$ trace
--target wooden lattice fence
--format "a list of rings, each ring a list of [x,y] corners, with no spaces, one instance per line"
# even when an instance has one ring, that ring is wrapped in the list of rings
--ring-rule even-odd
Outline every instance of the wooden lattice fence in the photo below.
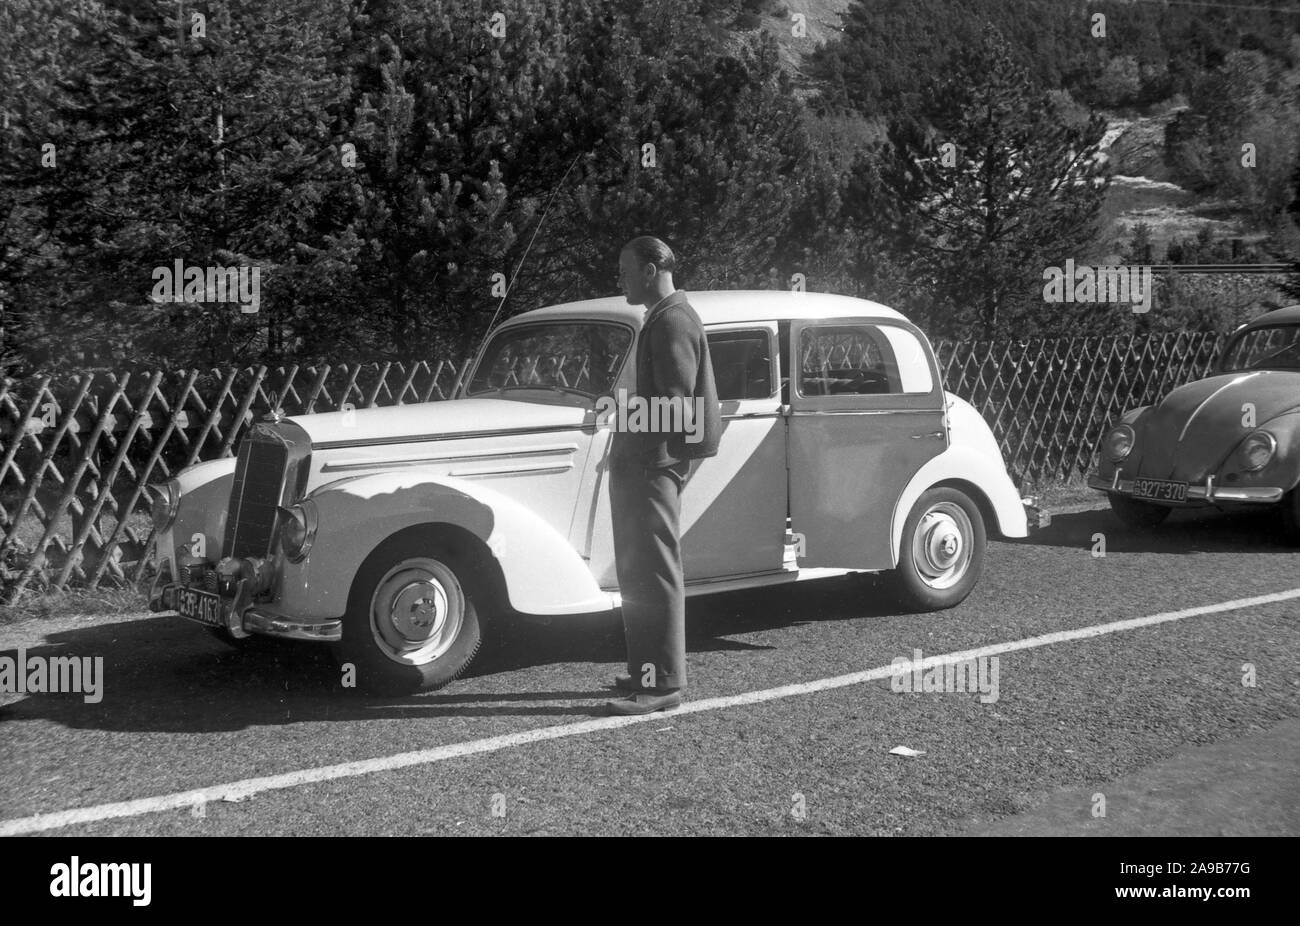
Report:
[[[292,414],[441,400],[453,392],[459,366],[446,361],[172,372],[132,370],[0,382],[0,595],[9,603],[25,590],[138,583],[144,576],[152,534],[145,485],[162,481],[184,466],[233,454],[247,425],[275,407]],[[947,389],[972,403],[990,423],[1012,474],[1020,485],[1066,479],[1090,469],[1104,425],[1124,409],[1153,402],[1175,386],[1206,375],[1223,345],[1217,335],[1182,333],[1149,339],[1105,337],[985,342],[938,341],[935,346]],[[561,363],[558,376],[582,378],[585,366],[570,374]]]
[[[1209,374],[1226,340],[1218,334],[1182,332],[1156,337],[1089,337],[981,342],[939,341],[934,346],[947,390],[972,403],[990,424],[1010,471],[1019,484],[1063,481],[1088,471],[1095,462],[1096,445],[1108,423],[1128,409],[1153,403],[1176,387]]]
[[[145,485],[160,482],[191,463],[233,455],[248,424],[275,408],[295,414],[441,400],[453,392],[458,365],[442,361],[308,367],[226,369],[209,371],[123,371],[0,383],[0,570],[3,600],[10,603],[27,588],[60,589],[68,585],[126,585],[142,579],[152,536]]]

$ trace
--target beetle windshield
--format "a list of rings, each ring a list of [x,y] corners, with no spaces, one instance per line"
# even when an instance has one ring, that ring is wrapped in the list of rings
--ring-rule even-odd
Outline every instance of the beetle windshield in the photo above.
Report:
[[[491,339],[466,391],[469,396],[517,390],[548,390],[594,398],[611,393],[632,341],[632,331],[624,325],[605,322],[552,322],[523,325],[503,330]]]
[[[1300,325],[1279,325],[1254,329],[1245,332],[1233,340],[1228,348],[1221,369],[1226,372],[1240,370],[1267,369],[1300,370]]]

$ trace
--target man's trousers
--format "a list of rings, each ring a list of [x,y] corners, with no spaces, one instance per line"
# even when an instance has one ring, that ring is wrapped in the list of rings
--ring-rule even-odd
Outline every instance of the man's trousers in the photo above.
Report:
[[[638,685],[662,689],[684,688],[686,681],[685,621],[685,596],[679,532],[680,494],[692,466],[688,460],[665,468],[646,467],[637,463],[616,460],[611,462],[610,487],[616,570],[620,588],[627,649],[629,674]]]

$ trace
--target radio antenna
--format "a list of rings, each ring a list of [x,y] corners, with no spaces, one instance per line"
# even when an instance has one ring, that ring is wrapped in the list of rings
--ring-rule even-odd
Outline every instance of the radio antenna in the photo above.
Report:
[[[458,392],[465,376],[471,368],[477,365],[484,347],[505,302],[509,295],[554,200],[573,169],[586,152],[580,152],[572,161],[552,191],[533,231],[528,243],[500,300],[474,352],[472,361],[465,364],[452,391],[452,396]]]

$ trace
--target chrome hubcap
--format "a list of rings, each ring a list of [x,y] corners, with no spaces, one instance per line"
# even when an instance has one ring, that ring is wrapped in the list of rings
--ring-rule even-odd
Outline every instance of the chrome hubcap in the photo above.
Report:
[[[944,589],[956,584],[965,575],[971,559],[971,539],[973,532],[969,517],[959,504],[942,502],[931,506],[921,517],[913,538],[913,560],[917,573],[924,583],[935,589]]]
[[[453,572],[444,564],[434,559],[418,558],[404,561],[391,568],[379,582],[372,597],[370,615],[373,637],[380,650],[393,661],[408,665],[423,665],[443,655],[457,639],[463,622],[464,606],[463,592]]]

